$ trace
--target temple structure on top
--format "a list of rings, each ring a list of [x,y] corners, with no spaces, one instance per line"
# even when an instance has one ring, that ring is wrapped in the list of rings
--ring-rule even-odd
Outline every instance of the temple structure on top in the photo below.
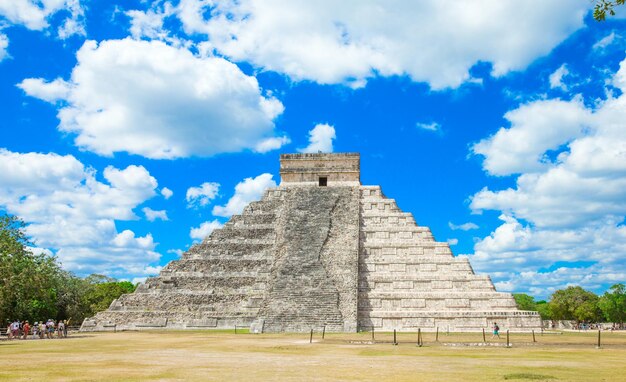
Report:
[[[417,224],[412,214],[401,210],[394,200],[386,197],[379,186],[360,185],[360,157],[358,153],[319,154],[283,154],[280,158],[281,186],[267,190],[261,200],[249,204],[240,215],[233,215],[227,223],[165,267],[157,277],[150,278],[133,293],[122,296],[113,302],[108,310],[84,321],[82,330],[231,328],[236,325],[250,327],[253,332],[305,331],[323,326],[330,331],[355,331],[361,329],[417,331],[440,329],[478,332],[496,320],[503,329],[522,330],[540,329],[541,321],[537,312],[519,311],[511,294],[497,292],[488,275],[475,275],[467,259],[454,257],[447,243],[436,241],[428,227]]]

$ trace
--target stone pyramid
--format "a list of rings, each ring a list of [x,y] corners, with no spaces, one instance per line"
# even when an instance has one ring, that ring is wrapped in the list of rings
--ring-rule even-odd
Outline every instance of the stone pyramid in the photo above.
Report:
[[[361,186],[360,181],[360,155],[355,153],[321,154],[283,154],[280,159],[281,185],[266,191],[261,201],[250,203],[240,215],[234,215],[226,224],[165,267],[157,277],[150,278],[133,293],[124,295],[112,303],[108,310],[84,321],[82,331],[138,329],[180,329],[249,327],[256,332],[305,331],[325,326],[327,331],[386,330],[441,330],[478,331],[496,321],[504,329],[523,330],[540,329],[541,322],[538,312],[519,311],[511,294],[497,292],[488,275],[475,275],[467,259],[454,257],[447,243],[436,242],[428,227],[417,225],[412,215],[399,209],[394,200],[385,197],[379,186]]]

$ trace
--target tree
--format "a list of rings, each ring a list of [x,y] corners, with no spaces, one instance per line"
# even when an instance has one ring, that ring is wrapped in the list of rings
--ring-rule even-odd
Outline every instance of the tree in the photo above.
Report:
[[[552,314],[552,319],[563,320],[575,320],[579,323],[585,321],[597,321],[600,317],[600,311],[598,307],[598,296],[591,292],[585,290],[579,286],[571,286],[563,290],[559,290],[554,293],[549,304],[549,308]]]
[[[600,297],[598,305],[604,316],[610,322],[622,324],[626,321],[626,287],[620,283],[610,287],[611,292],[607,291]]]
[[[605,21],[606,19],[607,13],[612,16],[616,14],[615,10],[614,10],[616,6],[620,5],[624,5],[626,0],[596,0],[594,8],[593,16],[595,20],[600,21]]]
[[[513,296],[516,302],[518,309],[523,310],[532,311],[536,311],[536,304],[533,297],[527,294],[521,293],[514,293]]]
[[[125,293],[132,293],[136,287],[128,281],[121,281],[102,275],[91,275],[82,279],[62,269],[56,258],[44,252],[36,254],[29,250],[32,246],[24,231],[25,223],[15,216],[3,215],[0,219],[0,323],[15,319],[35,321],[51,318],[58,319],[71,319],[73,324],[79,324],[86,318],[108,308],[112,301]]]
[[[105,310],[109,307],[113,300],[119,298],[122,294],[131,293],[137,288],[131,282],[125,281],[120,281],[101,275],[91,275],[85,279],[89,284],[84,296],[84,300],[89,309],[91,315],[101,311]]]
[[[23,319],[34,320],[46,318],[52,318],[57,316],[57,296],[60,278],[63,277],[63,272],[53,257],[45,253],[35,254],[30,251],[31,244],[28,240],[24,232],[25,223],[15,216],[5,215],[0,217],[0,320]]]
[[[551,312],[549,303],[544,300],[541,300],[536,302],[536,310],[540,315],[542,319],[547,320],[553,319],[553,317],[552,312]]]

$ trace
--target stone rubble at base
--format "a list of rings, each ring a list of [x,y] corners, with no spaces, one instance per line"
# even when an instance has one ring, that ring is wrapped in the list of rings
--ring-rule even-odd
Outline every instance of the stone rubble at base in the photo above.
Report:
[[[436,242],[428,227],[416,225],[412,214],[401,211],[394,200],[384,196],[380,186],[360,186],[360,156],[354,153],[338,154],[281,154],[281,185],[267,190],[260,201],[250,203],[240,215],[233,215],[227,223],[165,267],[157,277],[150,278],[133,293],[124,295],[112,303],[109,309],[83,321],[82,331],[161,329],[193,329],[247,327],[253,332],[301,332],[326,326],[326,331],[389,330],[411,331],[426,330],[480,331],[495,322],[503,329],[522,331],[539,330],[542,322],[538,313],[518,310],[511,294],[497,292],[488,276],[476,275],[467,259],[454,257],[447,243]]]

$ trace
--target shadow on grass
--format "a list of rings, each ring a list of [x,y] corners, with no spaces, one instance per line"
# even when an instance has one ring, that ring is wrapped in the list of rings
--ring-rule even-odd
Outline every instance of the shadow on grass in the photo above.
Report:
[[[511,373],[513,374],[508,374],[504,375],[504,380],[549,380],[556,379],[555,377],[547,375],[536,374],[532,373]]]

